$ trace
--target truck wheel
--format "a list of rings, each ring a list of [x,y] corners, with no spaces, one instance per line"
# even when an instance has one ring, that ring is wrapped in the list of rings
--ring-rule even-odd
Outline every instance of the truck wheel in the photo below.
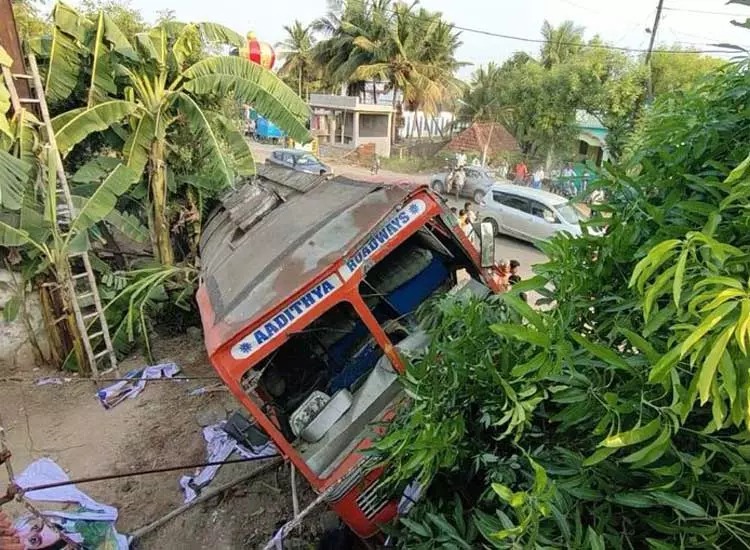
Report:
[[[482,222],[489,223],[490,223],[492,227],[493,234],[496,238],[500,233],[499,229],[498,224],[493,218],[485,218]]]
[[[437,180],[432,183],[432,189],[436,192],[442,195],[445,191],[445,187],[444,183],[438,180]]]

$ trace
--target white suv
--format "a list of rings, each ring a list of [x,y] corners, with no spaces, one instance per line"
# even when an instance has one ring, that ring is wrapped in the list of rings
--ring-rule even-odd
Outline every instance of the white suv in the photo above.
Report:
[[[546,191],[510,184],[495,184],[486,195],[479,211],[479,220],[492,224],[495,235],[504,234],[528,241],[545,240],[560,232],[566,232],[573,236],[581,236],[583,229],[579,223],[589,218],[565,198]]]

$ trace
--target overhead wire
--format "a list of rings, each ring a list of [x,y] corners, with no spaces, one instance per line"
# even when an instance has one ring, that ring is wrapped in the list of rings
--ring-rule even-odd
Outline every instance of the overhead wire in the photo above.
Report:
[[[444,21],[452,28],[459,31],[481,35],[526,43],[539,44],[547,44],[546,40],[542,38],[535,38],[497,32],[493,31],[460,25],[450,21],[446,20]],[[568,42],[565,41],[556,43],[561,46],[571,46],[618,51],[633,53],[648,53],[649,49],[640,47],[637,48],[603,43],[594,43]],[[683,49],[655,48],[652,53],[677,54],[693,53],[702,54],[727,54],[736,52],[733,49],[721,47],[720,49]],[[698,44],[711,48],[717,48],[718,44],[703,43],[705,44]],[[392,14],[399,13],[394,9],[384,10]]]
[[[708,15],[716,15],[732,17],[750,17],[750,13],[743,13],[721,12],[706,10],[695,9],[685,8],[678,8],[665,6],[661,9],[668,11],[688,13]]]

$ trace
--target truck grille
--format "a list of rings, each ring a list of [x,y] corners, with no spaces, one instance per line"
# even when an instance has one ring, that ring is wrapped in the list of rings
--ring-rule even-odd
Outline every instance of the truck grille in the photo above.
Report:
[[[383,481],[381,480],[372,484],[359,495],[357,499],[357,505],[362,511],[365,517],[370,521],[376,515],[388,504],[389,500],[385,492],[381,490],[383,486]]]

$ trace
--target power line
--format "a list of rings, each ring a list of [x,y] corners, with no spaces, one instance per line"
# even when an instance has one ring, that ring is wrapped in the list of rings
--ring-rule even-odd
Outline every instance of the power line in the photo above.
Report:
[[[706,10],[702,10],[683,8],[674,8],[665,6],[663,9],[668,11],[689,13],[709,15],[713,15],[744,17],[750,17],[750,13],[741,13],[719,12]]]
[[[547,44],[546,40],[539,38],[532,38],[501,33],[459,25],[446,20],[444,20],[451,28],[465,32],[527,43],[542,44]],[[650,49],[627,47],[601,43],[561,42],[556,43],[562,46],[572,46],[586,48],[610,50],[634,53],[648,53]],[[651,53],[678,54],[690,53],[701,54],[725,54],[732,53],[734,50],[726,48],[720,49],[697,49],[687,50],[683,49],[679,50],[671,49],[653,49]],[[397,11],[393,9],[386,9],[385,11],[395,15]],[[707,43],[703,46],[716,47],[716,44],[709,44]],[[417,24],[416,18],[412,23]],[[425,25],[425,22],[419,22]]]
[[[494,37],[530,43],[545,44],[546,40],[511,35],[467,27],[460,26],[455,24],[449,23],[453,29]],[[583,48],[603,49],[635,53],[648,53],[650,49],[635,48],[605,44],[570,42],[558,42],[557,44],[565,46],[577,46]],[[652,53],[678,54],[691,53],[730,53],[729,49],[680,50],[666,49],[653,49]],[[707,46],[715,46],[712,44],[704,44]]]

